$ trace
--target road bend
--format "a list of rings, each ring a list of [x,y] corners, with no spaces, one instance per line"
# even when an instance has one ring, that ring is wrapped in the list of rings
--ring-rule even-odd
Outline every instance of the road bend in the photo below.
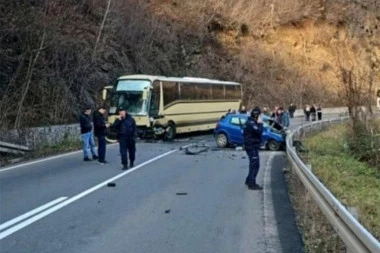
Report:
[[[107,146],[107,159],[110,163],[102,166],[96,162],[84,162],[80,152],[6,168],[0,171],[0,249],[1,253],[44,252],[89,252],[272,252],[302,252],[302,241],[295,223],[294,212],[289,199],[283,173],[286,157],[284,152],[261,151],[261,167],[257,181],[264,187],[264,191],[248,191],[244,183],[248,168],[248,161],[246,153],[232,149],[217,149],[211,134],[182,138],[172,143],[152,143],[140,142],[137,146],[136,168],[126,171],[121,170],[120,158],[117,145]],[[179,148],[193,143],[202,143],[210,147],[209,151],[194,155],[188,155]],[[293,126],[303,124],[302,120],[294,119]]]

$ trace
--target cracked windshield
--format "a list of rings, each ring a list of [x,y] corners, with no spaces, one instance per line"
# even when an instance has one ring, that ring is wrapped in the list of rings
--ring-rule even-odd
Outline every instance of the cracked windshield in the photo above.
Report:
[[[116,113],[118,108],[125,108],[129,114],[134,115],[147,115],[147,100],[144,100],[143,96],[143,92],[145,88],[150,88],[150,82],[145,80],[119,80],[116,91],[112,98],[112,102],[110,110],[110,113]]]

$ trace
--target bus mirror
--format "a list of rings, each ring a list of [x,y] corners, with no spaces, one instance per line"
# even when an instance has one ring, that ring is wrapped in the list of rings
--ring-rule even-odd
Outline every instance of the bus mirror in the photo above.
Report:
[[[147,100],[148,96],[148,91],[145,89],[144,88],[142,96],[143,100]]]
[[[107,98],[107,89],[103,89],[102,94],[102,99],[105,101]]]

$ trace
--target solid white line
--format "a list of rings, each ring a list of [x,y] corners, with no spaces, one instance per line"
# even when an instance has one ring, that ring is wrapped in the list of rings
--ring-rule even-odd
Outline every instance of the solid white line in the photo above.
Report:
[[[114,181],[146,165],[160,159],[173,153],[179,151],[176,149],[168,152],[151,159],[133,168],[103,182],[65,201],[43,212],[42,212],[35,216],[11,228],[0,233],[0,240],[1,240],[10,235],[35,222],[64,207],[80,199],[93,192],[106,185],[110,182]]]
[[[5,167],[3,170],[0,166],[0,173],[3,172],[21,167],[22,167],[39,163],[64,157],[76,154],[84,151],[80,150],[77,150],[79,151],[75,151],[63,154],[58,155],[45,158],[36,160],[34,161],[23,163],[13,166],[9,167]],[[111,144],[107,146],[111,146],[116,144]]]
[[[61,197],[41,206],[30,211],[13,219],[6,222],[0,225],[0,230],[2,230],[14,224],[38,213],[50,207],[67,199],[69,197]]]
[[[270,170],[272,169],[273,163],[272,163],[274,156],[278,154],[277,152],[272,152],[269,157],[265,166],[264,173],[263,199],[264,227],[265,235],[266,253],[282,253],[281,244],[279,240],[279,235],[278,231],[276,218],[274,210],[273,202],[273,198],[271,186],[271,175]]]

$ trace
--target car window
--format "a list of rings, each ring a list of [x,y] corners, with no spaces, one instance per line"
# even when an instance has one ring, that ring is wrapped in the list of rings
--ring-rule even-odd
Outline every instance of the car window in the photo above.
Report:
[[[230,124],[239,126],[245,124],[246,120],[246,118],[232,117],[231,116]]]

